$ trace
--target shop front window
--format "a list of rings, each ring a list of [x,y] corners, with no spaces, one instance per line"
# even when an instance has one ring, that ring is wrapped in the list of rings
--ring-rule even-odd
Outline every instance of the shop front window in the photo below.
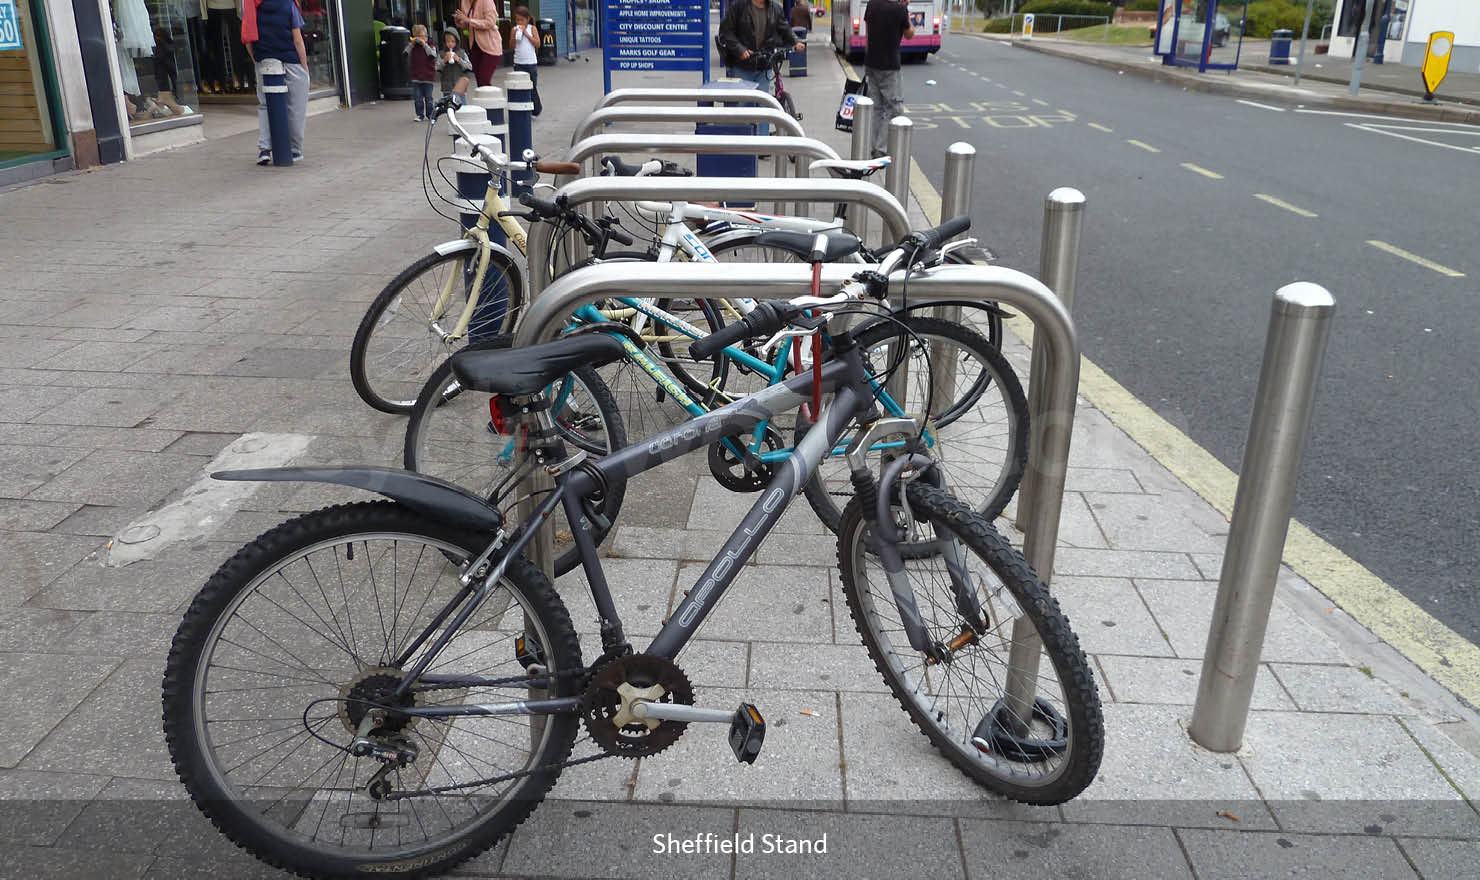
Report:
[[[44,22],[33,0],[0,0],[0,168],[59,152],[63,147],[63,137],[59,131],[59,110],[52,76]]]
[[[199,98],[194,33],[199,29],[200,11],[198,0],[111,0],[112,21],[121,85],[130,124],[135,126],[162,120],[198,115]]]
[[[308,69],[311,89],[335,88],[337,84],[337,70],[333,53],[332,26],[326,0],[299,0],[300,11],[304,21],[302,32],[308,56]]]

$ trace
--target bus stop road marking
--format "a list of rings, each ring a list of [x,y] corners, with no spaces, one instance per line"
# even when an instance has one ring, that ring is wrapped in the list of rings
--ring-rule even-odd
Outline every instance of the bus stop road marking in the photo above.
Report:
[[[1093,122],[1085,123],[1090,127],[1103,132],[1109,133],[1113,133],[1113,129],[1107,126]]]
[[[1045,107],[1050,106],[1049,103],[1041,99],[1035,98],[1031,99],[1035,103]]]
[[[1013,90],[1013,94],[1019,97],[1026,97],[1026,93],[1018,90]]]
[[[1243,99],[1236,99],[1236,103],[1238,103],[1257,108],[1277,112],[1286,112],[1286,108],[1263,104],[1256,102]]]
[[[1397,247],[1391,244],[1376,240],[1368,240],[1367,244],[1381,250],[1407,260],[1423,267],[1452,278],[1460,278],[1465,277],[1465,273],[1450,268],[1434,262],[1408,251]]]
[[[1304,217],[1311,218],[1315,218],[1319,216],[1317,213],[1304,209],[1270,195],[1255,192],[1254,197],[1267,203]]]
[[[1162,151],[1158,148],[1139,140],[1133,139],[1127,139],[1127,143],[1152,153],[1158,153]]]
[[[1474,147],[1457,145],[1401,133],[1390,129],[1399,128],[1405,128],[1400,126],[1380,126],[1373,124],[1343,123],[1346,127],[1396,138],[1412,142],[1420,143],[1466,153],[1480,152],[1480,147]],[[1413,129],[1409,129],[1431,133],[1456,133],[1469,136],[1470,132],[1445,129]]]
[[[1216,172],[1191,163],[1180,163],[1183,168],[1211,179],[1218,180],[1224,179],[1224,176]]]

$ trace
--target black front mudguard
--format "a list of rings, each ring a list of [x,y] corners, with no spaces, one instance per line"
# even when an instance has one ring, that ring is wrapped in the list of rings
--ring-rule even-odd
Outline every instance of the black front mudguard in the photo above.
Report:
[[[229,481],[278,481],[327,483],[355,487],[379,494],[401,503],[427,517],[456,526],[491,533],[501,527],[503,520],[500,513],[480,498],[451,483],[411,471],[384,467],[355,466],[351,467],[291,467],[221,471],[211,474],[213,479]]]

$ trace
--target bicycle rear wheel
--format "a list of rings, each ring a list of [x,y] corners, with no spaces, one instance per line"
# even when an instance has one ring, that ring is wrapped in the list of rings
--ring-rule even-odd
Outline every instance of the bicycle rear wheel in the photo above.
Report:
[[[367,404],[385,413],[409,413],[423,384],[438,365],[463,345],[499,334],[507,313],[517,314],[524,301],[520,271],[502,254],[492,251],[480,292],[473,292],[479,254],[474,250],[459,250],[448,254],[434,253],[426,255],[401,272],[374,300],[357,329],[350,352],[350,375],[356,391]],[[454,330],[471,296],[479,299],[465,336],[449,341],[443,338]]]
[[[497,507],[507,507],[519,495],[519,485],[498,488],[524,460],[515,448],[516,419],[501,396],[464,389],[453,374],[449,360],[438,367],[422,389],[407,425],[402,461],[405,468],[449,481],[487,499]],[[613,394],[592,367],[581,367],[551,385],[546,392],[551,404],[551,416],[565,443],[599,458],[627,445],[624,421]],[[570,525],[562,507],[551,516],[555,553],[554,572],[561,576],[581,563]],[[608,519],[615,520],[625,496],[626,481],[613,481],[601,508]],[[476,345],[480,348],[508,348],[512,339],[504,335]],[[593,526],[592,536],[599,545],[608,533]]]
[[[905,490],[916,525],[939,550],[905,560],[904,575],[912,589],[932,653],[912,649],[887,576],[880,564],[873,533],[856,497],[843,512],[838,547],[843,591],[856,626],[873,661],[898,700],[922,733],[957,767],[980,784],[1023,803],[1046,805],[1062,803],[1083,791],[1095,777],[1103,754],[1104,723],[1092,671],[1065,616],[1026,562],[980,515],[941,489],[913,482]],[[1016,702],[1006,689],[1023,667],[1010,671],[1015,638],[1023,626],[1030,638],[1019,643],[1019,654],[1036,658],[1038,671],[1031,679],[1032,702]],[[955,577],[964,578],[962,591],[953,587]],[[1013,705],[1030,705],[1028,711],[1013,711]],[[1042,647],[1031,650],[1033,636]]]
[[[551,677],[539,682],[552,698],[574,696],[582,679],[580,648],[568,614],[549,582],[527,561],[518,557],[428,670],[464,682],[426,683],[399,699],[394,687],[436,639],[410,647],[443,609],[465,595],[459,571],[482,550],[490,536],[458,530],[391,502],[372,502],[328,508],[296,518],[262,535],[221,566],[192,602],[171,647],[163,684],[164,731],[175,768],[193,799],[224,834],[265,862],[308,876],[422,875],[448,868],[490,847],[527,817],[552,786],[575,741],[579,722],[574,715],[421,717],[398,711],[410,707],[499,703],[536,697],[516,645],[537,645]],[[387,763],[351,756],[346,749],[367,720],[372,742],[415,752],[413,759],[382,777],[391,790],[370,794],[370,782]]]

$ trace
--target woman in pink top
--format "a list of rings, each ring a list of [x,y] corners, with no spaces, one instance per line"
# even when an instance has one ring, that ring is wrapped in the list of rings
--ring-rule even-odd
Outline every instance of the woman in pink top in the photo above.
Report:
[[[502,43],[497,21],[503,14],[496,0],[460,0],[459,7],[454,13],[454,20],[457,25],[469,29],[471,36],[468,46],[469,55],[472,63],[477,84],[481,86],[491,85],[493,76],[499,65],[502,54]]]

